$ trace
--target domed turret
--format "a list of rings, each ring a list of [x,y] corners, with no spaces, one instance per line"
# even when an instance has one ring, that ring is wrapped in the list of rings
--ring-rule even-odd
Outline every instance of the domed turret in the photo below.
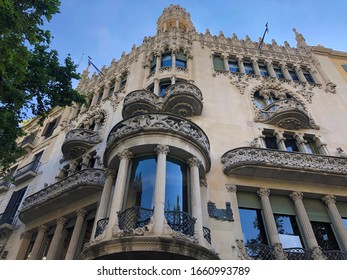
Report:
[[[192,22],[190,18],[190,14],[183,8],[178,5],[170,5],[169,7],[165,8],[162,14],[159,18],[157,22],[157,32],[163,32],[167,31],[171,29],[175,29],[180,30],[186,32],[195,31],[195,29]]]

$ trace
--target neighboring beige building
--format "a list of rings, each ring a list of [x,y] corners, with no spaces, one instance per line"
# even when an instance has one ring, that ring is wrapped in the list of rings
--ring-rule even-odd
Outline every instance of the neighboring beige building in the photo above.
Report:
[[[14,183],[1,182],[0,191],[0,244],[0,258],[5,259],[280,259],[347,259],[347,148],[347,79],[341,64],[346,64],[347,53],[307,45],[303,36],[293,29],[298,46],[280,45],[274,42],[260,46],[249,38],[239,39],[235,34],[229,39],[221,33],[216,37],[207,30],[204,34],[197,33],[187,11],[179,6],[170,5],[159,17],[155,36],[145,37],[141,46],[134,46],[130,52],[89,78],[89,67],[83,74],[77,90],[90,97],[90,105],[54,109],[42,128],[34,120],[24,126],[29,135],[18,141],[29,151],[13,168]]]

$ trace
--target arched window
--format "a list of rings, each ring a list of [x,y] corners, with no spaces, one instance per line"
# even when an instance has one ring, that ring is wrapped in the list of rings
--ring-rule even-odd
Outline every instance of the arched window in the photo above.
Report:
[[[179,51],[176,56],[176,67],[187,68],[187,60],[185,54],[181,51]]]

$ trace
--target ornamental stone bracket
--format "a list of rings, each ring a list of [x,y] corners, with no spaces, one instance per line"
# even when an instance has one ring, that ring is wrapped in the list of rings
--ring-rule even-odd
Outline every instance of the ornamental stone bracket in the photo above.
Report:
[[[167,89],[164,97],[160,97],[148,90],[137,90],[130,93],[125,97],[122,112],[123,118],[125,118],[144,113],[150,113],[165,112],[184,117],[196,115],[201,115],[203,107],[202,101],[203,99],[201,92],[195,85],[187,83],[178,83],[170,86]]]
[[[252,147],[243,147],[229,150],[222,156],[221,160],[224,165],[222,170],[226,176],[240,175],[244,176],[261,177],[284,180],[291,180],[331,185],[347,186],[347,158],[331,156],[274,150]]]
[[[104,170],[100,169],[85,169],[69,176],[56,183],[45,188],[29,196],[24,200],[19,214],[19,218],[24,224],[42,216],[42,213],[50,213],[58,210],[79,200],[102,190],[105,182],[105,177]]]
[[[69,131],[66,135],[64,142],[61,149],[65,159],[71,159],[76,158],[82,155],[91,148],[102,141],[102,140],[98,132],[92,130],[81,128],[77,128],[79,129],[74,129]]]

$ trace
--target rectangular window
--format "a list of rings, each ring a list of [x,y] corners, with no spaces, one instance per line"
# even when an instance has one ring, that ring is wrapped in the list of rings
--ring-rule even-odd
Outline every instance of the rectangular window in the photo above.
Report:
[[[240,208],[239,209],[240,217],[242,230],[243,234],[243,238],[246,246],[252,244],[263,244],[267,245],[267,240],[264,227],[261,211],[260,209]]]
[[[284,79],[284,76],[280,67],[281,66],[278,66],[274,65],[273,67],[276,77],[280,79]]]
[[[298,77],[295,70],[291,69],[288,69],[288,71],[293,81],[299,81]]]
[[[262,63],[258,63],[258,66],[260,71],[260,75],[263,76],[269,76],[269,75],[266,65]]]
[[[237,73],[241,71],[239,71],[238,62],[236,60],[232,59],[228,61],[228,63],[229,71],[233,73]]]
[[[123,89],[125,87],[127,80],[127,74],[123,74],[123,75],[120,82],[120,89]]]
[[[303,74],[305,78],[308,83],[314,84],[315,82],[312,76],[308,71],[304,70],[303,69]]]
[[[343,64],[341,65],[343,69],[347,72],[347,64]]]
[[[99,90],[97,100],[97,102],[95,103],[99,103],[102,99],[104,90],[104,87],[103,87]]]
[[[299,150],[297,143],[298,142],[294,139],[293,135],[291,135],[285,134],[284,137],[285,137],[285,141],[284,141],[286,148],[287,151],[292,152],[298,152]]]
[[[324,222],[315,222],[311,221],[311,224],[317,241],[319,246],[324,250],[322,251],[335,250],[340,250],[337,241],[335,237],[330,223]]]
[[[46,138],[50,137],[53,133],[56,127],[58,126],[60,119],[61,116],[59,116],[59,117],[48,123],[46,125],[41,135],[42,136],[46,137]]]
[[[176,56],[176,67],[187,68],[187,65],[186,58],[183,52],[181,51],[179,51]]]
[[[302,138],[306,141],[305,145],[307,153],[312,154],[320,154],[320,150],[316,142],[313,137],[314,136],[306,135]]]
[[[162,82],[161,82],[159,86],[159,96],[163,97],[165,96],[166,90],[171,84],[171,82],[167,81],[169,82],[164,82],[166,81]]]
[[[275,149],[278,150],[277,138],[273,135],[273,132],[269,131],[264,131],[263,134],[265,136],[264,139],[266,147],[267,148],[271,149]]]
[[[156,57],[154,57],[150,64],[150,73],[154,73],[156,70]]]
[[[3,224],[8,224],[13,225],[16,223],[17,213],[19,207],[21,203],[27,188],[26,186],[25,188],[23,188],[18,191],[13,192],[13,193],[6,207],[4,212],[0,217],[0,225]]]
[[[171,53],[166,53],[162,55],[161,62],[161,67],[168,67],[172,66],[172,60]]]
[[[282,244],[283,248],[301,248],[303,247],[302,243],[299,229],[295,216],[290,215],[274,214],[275,221],[280,240]]]
[[[243,63],[246,75],[247,74],[254,74],[254,72],[253,68],[252,63],[248,61],[244,61]]]
[[[219,56],[214,56],[213,59],[214,70],[221,71],[225,71],[224,64],[224,63],[223,59]]]

